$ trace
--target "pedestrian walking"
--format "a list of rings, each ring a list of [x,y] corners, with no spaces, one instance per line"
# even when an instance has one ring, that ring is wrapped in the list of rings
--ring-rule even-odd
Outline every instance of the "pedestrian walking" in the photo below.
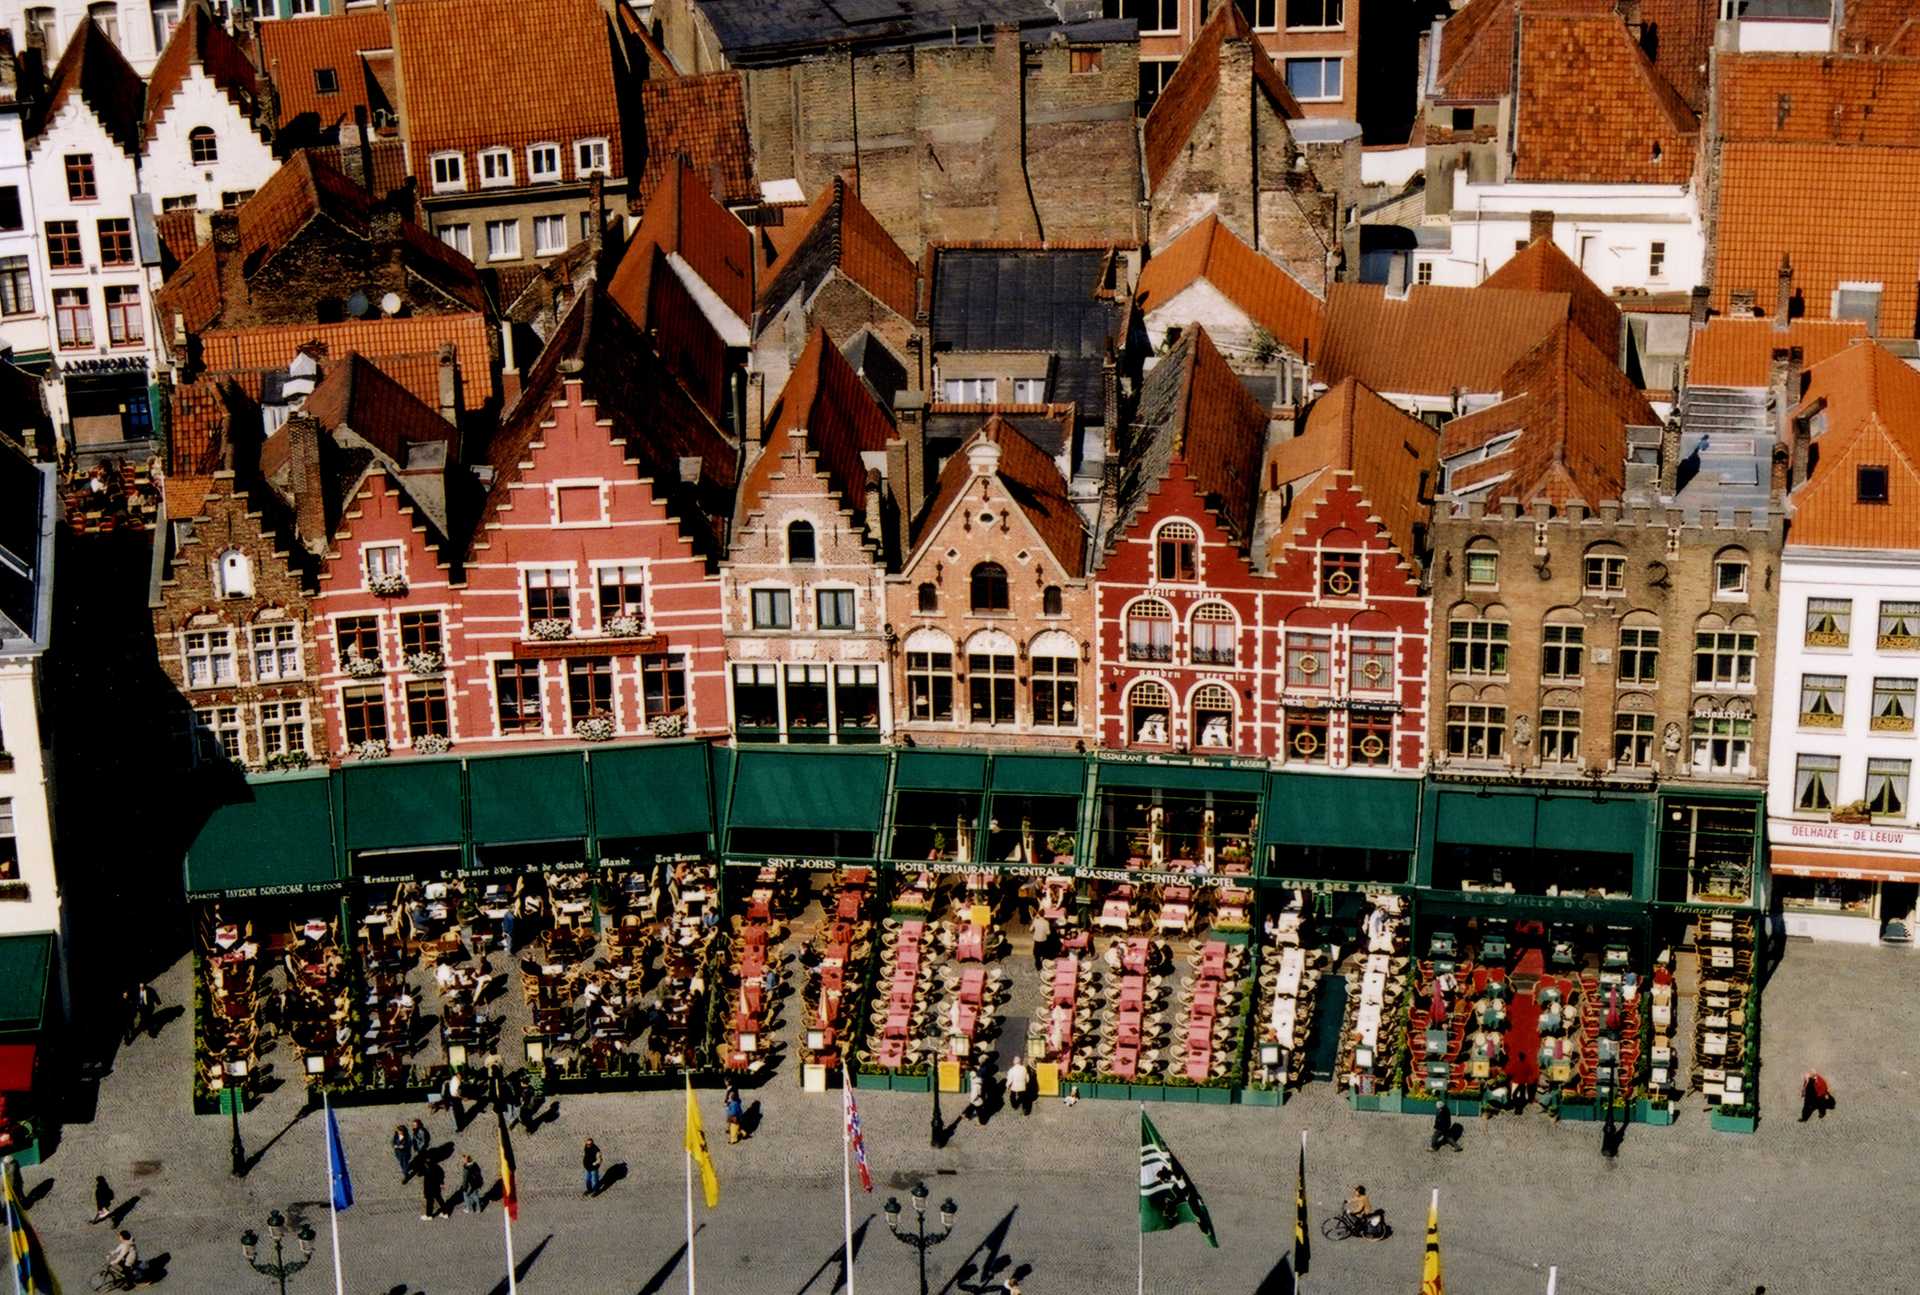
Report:
[[[735,1144],[744,1139],[746,1135],[743,1125],[744,1108],[738,1091],[730,1082],[726,1087],[723,1100],[729,1145]]]
[[[1040,969],[1048,953],[1052,936],[1051,923],[1043,914],[1035,916],[1031,929],[1033,940],[1033,964],[1036,970]]]
[[[464,1199],[466,1210],[469,1214],[476,1214],[480,1211],[485,1189],[484,1176],[479,1166],[470,1155],[463,1155],[461,1172],[460,1191]]]
[[[1016,1056],[1007,1073],[1006,1080],[1009,1107],[1025,1116],[1031,1113],[1033,1098],[1033,1075],[1022,1056]]]
[[[534,1131],[537,1121],[537,1113],[540,1103],[540,1095],[535,1089],[529,1073],[524,1069],[516,1075],[514,1082],[516,1107],[521,1120],[521,1127],[529,1134]]]
[[[968,1100],[963,1110],[963,1117],[982,1124],[985,1122],[986,1078],[983,1070],[976,1068],[971,1072],[971,1089]]]
[[[1436,1103],[1435,1116],[1429,1150],[1436,1151],[1442,1147],[1450,1145],[1457,1152],[1461,1150],[1458,1127],[1453,1122],[1451,1112],[1443,1096]]]
[[[91,1221],[93,1223],[104,1221],[110,1216],[115,1199],[115,1193],[103,1176],[96,1176],[94,1188],[94,1196],[96,1212]]]
[[[1803,1105],[1799,1122],[1807,1122],[1815,1113],[1822,1119],[1835,1104],[1828,1081],[1818,1071],[1807,1071],[1803,1081]]]
[[[394,1128],[390,1143],[392,1152],[402,1174],[403,1185],[410,1181],[414,1156],[412,1139],[405,1125],[397,1124]]]
[[[138,1031],[138,987],[129,987],[121,994],[121,1008],[123,1020],[123,1046],[131,1044]]]
[[[443,1191],[445,1174],[439,1162],[423,1154],[416,1164],[416,1171],[420,1177],[422,1185],[422,1213],[420,1217],[424,1222],[440,1216],[446,1207]]]
[[[588,1137],[584,1140],[582,1158],[583,1182],[584,1186],[583,1197],[592,1197],[598,1194],[604,1157],[592,1138]]]

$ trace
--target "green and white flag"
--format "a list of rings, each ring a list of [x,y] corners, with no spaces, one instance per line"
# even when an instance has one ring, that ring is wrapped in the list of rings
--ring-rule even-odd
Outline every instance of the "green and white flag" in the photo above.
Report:
[[[1168,1230],[1185,1223],[1195,1223],[1212,1246],[1219,1247],[1208,1209],[1192,1181],[1165,1143],[1143,1109],[1141,1116],[1140,1216],[1142,1233]]]

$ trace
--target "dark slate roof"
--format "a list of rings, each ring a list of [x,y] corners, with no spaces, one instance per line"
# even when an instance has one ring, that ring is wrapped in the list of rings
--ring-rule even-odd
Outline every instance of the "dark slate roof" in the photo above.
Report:
[[[853,44],[869,48],[895,48],[937,43],[990,41],[994,27],[1005,23],[1021,28],[1024,42],[1042,41],[1059,29],[1076,41],[1132,41],[1137,27],[1133,19],[1101,20],[1099,3],[1071,0],[1063,6],[1074,20],[1064,22],[1047,0],[703,0],[700,9],[709,21],[731,66],[769,65],[790,62],[825,49]]]
[[[1118,334],[1124,307],[1117,298],[1096,296],[1109,252],[1103,249],[1044,250],[1038,249],[942,249],[934,263],[930,317],[935,351],[1045,351],[1064,357],[1103,357],[1108,339]]]
[[[980,428],[984,416],[969,405],[968,412],[929,412],[925,419],[924,428],[929,457],[937,462],[953,454],[965,439]],[[1001,413],[1000,417],[1051,458],[1058,459],[1066,452],[1067,431],[1060,417],[1041,414]]]

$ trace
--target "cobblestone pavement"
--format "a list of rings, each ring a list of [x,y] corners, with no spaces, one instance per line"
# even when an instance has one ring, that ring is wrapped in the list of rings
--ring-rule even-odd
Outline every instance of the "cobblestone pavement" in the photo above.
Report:
[[[1398,1231],[1389,1242],[1316,1242],[1308,1289],[1316,1293],[1416,1290],[1427,1193],[1438,1186],[1448,1289],[1456,1295],[1543,1291],[1553,1263],[1564,1295],[1599,1293],[1888,1291],[1908,1256],[1916,1025],[1913,955],[1901,951],[1795,944],[1765,996],[1761,1129],[1752,1138],[1712,1133],[1695,1099],[1671,1129],[1633,1127],[1616,1162],[1599,1155],[1600,1126],[1524,1118],[1470,1124],[1463,1153],[1428,1154],[1424,1118],[1351,1113],[1321,1084],[1280,1110],[1155,1104],[1154,1120],[1205,1194],[1222,1241],[1211,1251],[1192,1227],[1145,1238],[1148,1290],[1165,1293],[1282,1290],[1273,1273],[1289,1242],[1297,1134],[1308,1129],[1311,1212],[1316,1228],[1355,1180],[1364,1180]],[[274,1207],[291,1208],[318,1226],[322,1249],[288,1289],[316,1294],[329,1286],[321,1121],[293,1119],[301,1095],[291,1083],[243,1119],[247,1148],[261,1157],[244,1181],[227,1175],[228,1121],[186,1113],[189,1026],[177,1019],[157,1039],[135,1042],[103,1085],[95,1121],[69,1128],[48,1164],[24,1171],[36,1224],[69,1291],[81,1290],[109,1246],[107,1228],[89,1226],[92,1175],[104,1172],[124,1197],[140,1194],[127,1220],[147,1254],[170,1255],[165,1291],[254,1292],[274,1289],[244,1268],[236,1237]],[[953,1238],[931,1253],[932,1289],[948,1295],[978,1287],[982,1264],[1024,1268],[1027,1295],[1095,1295],[1133,1290],[1136,1252],[1136,1108],[1124,1103],[1045,1104],[1028,1120],[1001,1112],[985,1127],[964,1126],[946,1151],[928,1149],[930,1097],[867,1092],[861,1100],[877,1191],[855,1201],[858,1291],[913,1290],[913,1251],[891,1240],[878,1205],[928,1174],[935,1204],[950,1194],[961,1207]],[[562,1097],[558,1120],[516,1140],[522,1187],[517,1238],[524,1292],[677,1292],[685,1289],[679,1095]],[[719,1209],[699,1215],[698,1272],[702,1291],[824,1295],[840,1287],[839,1097],[803,1097],[784,1073],[755,1094],[765,1119],[754,1139],[726,1147],[716,1093],[701,1096],[723,1188]],[[421,1223],[417,1190],[401,1187],[385,1136],[405,1109],[368,1107],[340,1113],[360,1203],[341,1219],[348,1289],[356,1295],[480,1295],[505,1289],[499,1211]],[[599,1200],[580,1200],[577,1152],[590,1134],[624,1172]],[[1798,1124],[1797,1082],[1809,1065],[1832,1077],[1840,1108],[1824,1122]],[[445,1115],[428,1126],[493,1170],[490,1117],[455,1136]],[[168,1003],[182,1001],[184,965],[160,985]]]

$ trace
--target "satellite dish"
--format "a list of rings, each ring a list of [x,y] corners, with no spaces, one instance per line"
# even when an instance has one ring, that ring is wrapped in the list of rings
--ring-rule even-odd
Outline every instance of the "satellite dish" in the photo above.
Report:
[[[394,316],[398,314],[403,304],[398,294],[390,291],[382,296],[380,303],[383,313],[388,316]]]
[[[356,289],[347,299],[345,303],[345,311],[350,317],[358,319],[365,317],[370,309],[370,303],[366,293]]]

